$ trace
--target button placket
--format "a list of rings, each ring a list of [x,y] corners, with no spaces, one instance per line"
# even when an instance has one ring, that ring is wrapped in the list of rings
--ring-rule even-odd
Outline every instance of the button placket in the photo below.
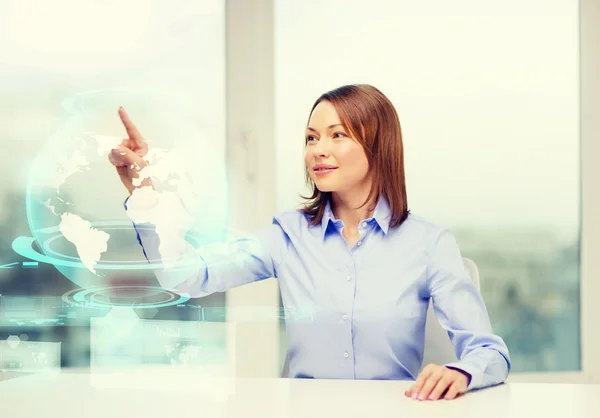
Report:
[[[354,309],[355,288],[357,283],[356,256],[352,250],[348,247],[347,247],[350,251],[348,261],[345,266],[346,270],[346,274],[345,278],[348,283],[348,287],[344,290],[344,303],[338,318],[338,322],[344,331],[344,341],[342,346],[346,349],[341,352],[346,362],[347,360],[346,367],[350,377],[355,375],[353,360],[353,331],[351,315]]]

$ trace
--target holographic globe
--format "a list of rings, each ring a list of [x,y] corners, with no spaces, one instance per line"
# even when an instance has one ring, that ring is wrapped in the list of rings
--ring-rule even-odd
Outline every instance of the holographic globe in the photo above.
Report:
[[[224,134],[201,126],[193,107],[176,95],[149,91],[108,90],[80,93],[62,103],[69,115],[63,126],[43,144],[32,166],[26,196],[27,216],[32,235],[31,240],[21,236],[13,245],[19,253],[34,260],[53,264],[62,274],[80,287],[88,289],[147,282],[153,268],[144,255],[131,221],[125,212],[124,203],[128,193],[108,159],[108,152],[127,135],[118,115],[118,106],[123,106],[149,144],[148,159],[153,170],[151,178],[156,191],[176,196],[194,220],[185,238],[194,246],[225,240],[227,235],[228,211],[228,194],[225,165],[223,160]]]

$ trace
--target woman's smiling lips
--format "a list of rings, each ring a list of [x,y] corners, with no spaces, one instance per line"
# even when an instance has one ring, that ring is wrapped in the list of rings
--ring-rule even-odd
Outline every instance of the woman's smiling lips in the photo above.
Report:
[[[324,176],[334,171],[337,167],[331,165],[325,164],[317,164],[313,166],[313,170],[316,176]]]

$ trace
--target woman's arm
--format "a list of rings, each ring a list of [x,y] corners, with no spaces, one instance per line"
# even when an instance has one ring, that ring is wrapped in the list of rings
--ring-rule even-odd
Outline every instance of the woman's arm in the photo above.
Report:
[[[179,293],[186,293],[193,297],[201,297],[217,292],[222,292],[237,286],[272,277],[277,277],[277,271],[287,247],[287,237],[278,224],[273,224],[254,234],[224,243],[217,243],[195,248],[185,239],[185,235],[193,223],[193,221],[175,194],[159,193],[149,187],[135,190],[125,203],[125,208],[136,230],[138,239],[149,262],[157,265],[154,272],[161,286]]]
[[[427,284],[437,319],[448,334],[454,346],[459,362],[444,365],[449,368],[462,370],[471,376],[467,390],[485,387],[505,382],[511,367],[509,352],[502,338],[493,333],[488,314],[482,297],[466,271],[460,251],[453,235],[448,230],[442,230],[432,244],[428,257]]]

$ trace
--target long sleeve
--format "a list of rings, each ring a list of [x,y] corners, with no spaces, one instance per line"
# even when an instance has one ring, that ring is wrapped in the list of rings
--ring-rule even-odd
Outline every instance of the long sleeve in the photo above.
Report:
[[[125,203],[126,212],[132,221],[140,244],[148,261],[156,266],[153,270],[161,287],[188,294],[192,297],[201,297],[217,292],[222,292],[241,285],[277,276],[277,269],[283,259],[287,243],[286,235],[276,222],[257,232],[227,242],[210,244],[195,248],[184,238],[193,221],[175,194],[158,193],[147,187],[146,191],[139,188]]]
[[[446,230],[442,230],[433,243],[429,253],[427,278],[429,290],[436,316],[441,325],[447,332],[454,346],[459,361],[445,366],[466,371],[472,377],[467,390],[481,388],[501,383],[506,380],[511,366],[508,349],[501,337],[494,334],[483,299],[464,266],[461,254],[454,236]]]

